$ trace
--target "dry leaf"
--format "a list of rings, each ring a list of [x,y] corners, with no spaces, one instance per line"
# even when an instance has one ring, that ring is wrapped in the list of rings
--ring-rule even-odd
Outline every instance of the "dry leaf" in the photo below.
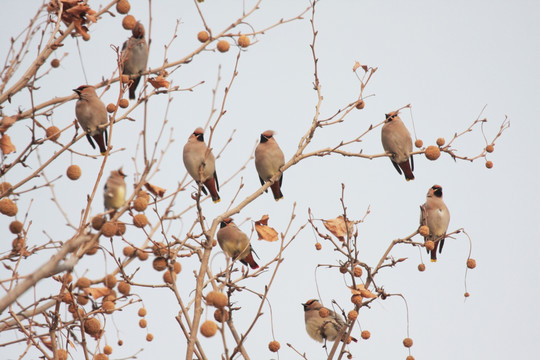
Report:
[[[50,338],[49,337],[45,337],[41,339],[41,340],[43,344],[44,345],[50,350],[52,351],[53,347],[52,346],[52,342]]]
[[[148,80],[153,87],[157,89],[161,87],[164,87],[168,89],[170,84],[163,76],[160,75],[154,78],[149,78]]]
[[[86,295],[90,295],[95,299],[97,299],[101,297],[109,295],[111,293],[111,289],[110,289],[107,287],[103,287],[99,288],[87,288],[83,289],[83,291]]]
[[[2,117],[2,119],[0,125],[0,133],[4,134],[10,126],[11,127],[16,121],[16,117],[14,116],[5,116],[7,117]]]
[[[353,71],[355,71],[362,65],[357,61],[356,61],[353,67]]]
[[[352,293],[356,295],[356,294],[360,295],[364,298],[376,298],[379,296],[364,288],[366,287],[362,284],[357,284],[356,287],[348,287],[350,288]]]
[[[268,215],[264,215],[261,219],[255,222],[255,229],[258,235],[258,239],[260,240],[264,240],[269,241],[271,242],[279,240],[278,233],[274,228],[267,226],[269,217]]]
[[[9,136],[5,134],[0,138],[0,148],[3,154],[6,155],[12,152],[15,152],[16,150],[15,146],[12,143]]]
[[[154,195],[156,196],[163,197],[166,191],[166,189],[160,187],[149,183],[148,182],[144,184],[145,188],[149,191]]]
[[[323,220],[323,224],[327,229],[329,231],[341,241],[345,241],[345,237],[347,236],[347,232],[344,219],[342,215],[336,217],[338,218],[327,220]],[[348,236],[352,238],[353,232],[353,223],[350,221],[348,221]]]

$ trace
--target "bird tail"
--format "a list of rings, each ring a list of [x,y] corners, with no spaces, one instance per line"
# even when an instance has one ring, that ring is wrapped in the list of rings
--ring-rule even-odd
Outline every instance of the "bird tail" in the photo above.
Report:
[[[281,191],[281,181],[277,180],[271,185],[271,189],[275,200],[277,201],[283,198],[284,197]]]
[[[407,181],[412,180],[416,179],[415,178],[413,174],[409,160],[406,161],[401,163],[400,162],[399,166],[403,171],[404,174]]]
[[[220,201],[221,200],[216,187],[216,183],[215,178],[208,178],[204,183],[204,184],[211,196],[214,203],[216,203]]]
[[[253,254],[250,252],[247,256],[240,260],[244,265],[249,265],[251,269],[255,269],[259,268],[259,266],[255,261],[253,257]]]
[[[106,131],[104,131],[100,133],[92,136],[93,138],[96,142],[97,143],[101,153],[103,155],[105,154],[107,150],[104,136],[106,136]]]
[[[141,78],[139,77],[135,78],[134,78],[129,87],[129,99],[134,100],[136,97],[135,92],[137,87],[139,83]]]

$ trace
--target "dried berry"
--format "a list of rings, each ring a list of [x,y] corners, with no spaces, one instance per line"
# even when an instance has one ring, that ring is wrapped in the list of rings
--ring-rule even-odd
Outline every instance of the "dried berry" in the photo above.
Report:
[[[77,165],[70,165],[67,169],[66,173],[68,178],[71,180],[76,180],[80,178],[82,171],[81,173],[81,168]]]
[[[103,301],[102,306],[101,306],[104,311],[108,314],[110,314],[114,312],[115,306],[114,302],[110,301]]]
[[[206,337],[211,337],[215,335],[217,331],[217,324],[211,320],[207,320],[201,325],[200,330],[201,334]]]
[[[249,46],[250,44],[250,39],[249,37],[245,35],[241,35],[238,39],[238,42],[239,46],[245,48]]]
[[[136,250],[137,249],[131,246],[127,246],[123,248],[123,252],[124,256],[129,257],[131,257],[135,254]]]
[[[426,237],[429,235],[430,231],[429,232],[429,227],[425,225],[423,225],[419,227],[419,230],[418,230],[421,236]]]
[[[142,214],[138,214],[133,217],[133,223],[136,227],[141,228],[149,224],[147,223],[149,223],[147,218],[146,215]]]
[[[146,319],[142,318],[144,319],[140,319],[139,322],[139,327],[141,328],[145,328],[147,327],[147,323]]]
[[[9,226],[9,229],[12,234],[16,234],[20,233],[23,229],[23,225],[20,221],[14,220],[16,221],[12,221]]]
[[[434,250],[435,246],[434,242],[430,240],[429,240],[425,242],[425,248],[429,251],[430,251]]]
[[[173,265],[173,271],[177,274],[181,272],[182,268],[181,264],[178,262],[174,262]]]
[[[476,266],[476,260],[471,258],[470,257],[467,261],[467,267],[470,269],[474,269]]]
[[[116,105],[112,103],[109,103],[106,108],[107,112],[110,113],[114,113],[117,109]]]
[[[415,147],[417,148],[421,148],[423,145],[423,141],[421,139],[417,139],[415,142]]]
[[[124,98],[121,98],[119,102],[119,106],[122,108],[127,108],[129,105],[129,100]]]
[[[492,153],[494,150],[494,146],[490,144],[491,145],[487,145],[485,149],[487,151],[485,152]]]
[[[128,0],[119,0],[116,5],[116,9],[118,13],[123,14],[127,14],[130,10],[130,4]]]
[[[149,333],[146,335],[146,340],[149,342],[151,342],[154,338],[153,334]]]
[[[110,345],[106,345],[103,349],[103,353],[104,353],[108,355],[112,354],[113,350],[113,349]]]
[[[362,274],[363,272],[361,267],[359,266],[355,266],[354,269],[353,274],[355,277],[359,277],[363,275]]]
[[[147,312],[146,308],[143,307],[139,309],[138,312],[138,316],[142,317],[146,316]]]
[[[123,29],[130,30],[134,29],[137,23],[137,22],[134,16],[130,15],[127,15],[123,18],[122,23]]]
[[[75,286],[80,289],[89,288],[91,285],[91,280],[85,277],[82,277],[78,279],[75,285]]]
[[[316,250],[321,250],[322,248],[322,246],[320,242],[317,242],[315,245]]]
[[[116,276],[112,274],[109,274],[104,278],[103,283],[104,285],[109,288],[112,289],[116,286],[117,282],[117,280]]]
[[[445,143],[445,139],[441,137],[436,140],[436,144],[439,146],[443,146]]]
[[[116,233],[116,224],[112,222],[108,221],[101,227],[101,231],[103,235],[107,237],[111,237],[115,235]]]
[[[53,141],[57,141],[61,135],[60,130],[58,127],[54,126],[51,126],[46,129],[46,136],[49,140]]]
[[[280,344],[279,342],[274,340],[275,341],[271,341],[268,345],[269,350],[272,352],[277,352],[280,348]]]
[[[148,200],[144,197],[136,197],[133,203],[133,208],[137,211],[141,212],[145,210],[147,208],[148,204]]]
[[[153,268],[157,271],[162,271],[166,269],[167,267],[167,262],[165,258],[161,257],[158,257],[153,260]]]
[[[353,310],[349,311],[347,316],[349,320],[353,320],[352,321],[356,320],[358,316],[358,312],[356,310]]]
[[[124,295],[129,295],[130,291],[130,284],[124,281],[120,281],[122,282],[119,282],[117,287],[119,292]]]
[[[319,311],[319,315],[321,318],[325,318],[328,317],[329,313],[329,310],[325,308],[321,308]]]
[[[100,321],[96,318],[92,317],[87,319],[84,322],[84,331],[88,334],[92,336],[96,336],[100,331],[101,329],[101,325]]]
[[[12,217],[16,215],[18,211],[17,205],[10,199],[8,198],[4,198],[0,200],[0,213],[1,213],[7,216]]]
[[[422,263],[418,265],[418,270],[421,272],[425,271],[426,267],[425,264]]]
[[[426,148],[425,153],[426,158],[433,161],[433,160],[437,160],[440,156],[440,150],[437,146],[431,145]]]
[[[226,52],[230,49],[230,45],[228,41],[226,40],[220,40],[217,45],[217,47],[218,51],[222,53]]]
[[[364,109],[365,105],[365,104],[364,100],[359,100],[356,104],[356,109]]]
[[[486,168],[491,169],[493,166],[493,162],[491,161],[487,161],[485,164]]]
[[[365,330],[361,332],[361,335],[362,339],[366,340],[370,338],[370,332],[366,330]]]
[[[213,306],[217,308],[223,308],[228,305],[228,301],[227,294],[226,296],[223,292],[217,291],[211,291],[205,296],[206,301],[209,306]]]
[[[60,60],[56,58],[54,59],[52,59],[50,65],[51,63],[51,67],[56,68],[58,68],[60,65]]]
[[[361,305],[363,300],[362,296],[359,294],[353,294],[351,298],[351,302],[356,305]]]
[[[104,217],[100,216],[96,216],[92,218],[91,223],[93,229],[96,230],[100,230],[106,221],[106,220]]]
[[[229,314],[227,310],[221,308],[217,308],[214,313],[214,319],[219,322],[226,322],[229,318]]]
[[[144,261],[148,259],[149,258],[149,254],[147,252],[141,251],[137,251],[136,253],[138,258],[140,259],[138,260]]]
[[[203,43],[209,40],[209,36],[208,32],[204,31],[200,31],[197,35],[197,39],[201,42]]]
[[[165,283],[170,284],[171,284],[176,281],[176,274],[169,271],[165,271],[163,275],[163,279]]]
[[[405,338],[403,341],[403,345],[408,348],[412,347],[413,343],[413,340],[410,338]]]

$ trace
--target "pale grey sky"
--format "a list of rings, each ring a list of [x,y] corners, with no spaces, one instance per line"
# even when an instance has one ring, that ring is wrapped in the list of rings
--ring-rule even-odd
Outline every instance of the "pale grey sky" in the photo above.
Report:
[[[395,268],[382,270],[376,283],[390,293],[402,293],[408,301],[413,356],[417,359],[492,359],[529,358],[538,351],[540,287],[539,250],[539,163],[533,152],[540,130],[537,112],[540,53],[539,5],[538,1],[322,1],[317,5],[315,24],[319,34],[315,43],[324,100],[321,109],[323,119],[357,98],[360,84],[351,70],[355,61],[378,68],[364,94],[370,94],[365,109],[352,112],[344,123],[318,131],[309,150],[336,145],[342,140],[349,140],[384,119],[384,114],[411,103],[417,135],[428,146],[441,136],[448,140],[471,125],[485,105],[485,135],[491,140],[507,114],[512,126],[501,136],[489,158],[495,166],[489,171],[481,159],[472,163],[452,160],[446,153],[433,163],[421,155],[415,158],[415,180],[408,183],[396,173],[387,158],[371,160],[334,156],[306,160],[284,173],[283,191],[285,199],[277,203],[266,193],[234,217],[239,221],[269,214],[272,227],[284,232],[295,202],[297,216],[292,228],[293,233],[306,221],[309,207],[317,218],[333,218],[341,214],[341,183],[346,185],[345,196],[349,218],[362,219],[369,206],[371,213],[359,227],[361,259],[374,266],[393,239],[411,234],[418,226],[419,208],[429,187],[440,183],[451,215],[450,230],[464,228],[472,239],[472,256],[479,266],[467,274],[467,289],[472,295],[464,301],[464,280],[469,244],[465,234],[448,239],[437,263],[418,273],[419,249],[398,245],[391,255],[409,259]],[[241,55],[238,75],[232,87],[226,107],[227,113],[216,130],[213,149],[221,149],[235,128],[233,141],[216,164],[222,183],[246,162],[262,130],[273,129],[288,161],[313,119],[317,99],[313,87],[312,35],[308,16],[265,33]],[[314,250],[315,234],[307,227],[289,248],[270,295],[275,338],[281,343],[280,360],[300,358],[285,345],[289,342],[310,359],[324,359],[325,351],[306,334],[301,303],[317,296],[316,281],[325,306],[333,299],[350,311],[350,293],[337,270],[316,269],[317,264],[337,263],[340,258],[324,240],[322,252]],[[230,79],[238,49],[234,45],[228,53],[205,52],[170,75],[174,85],[184,88],[205,80],[194,92],[175,92],[167,117],[174,141],[154,182],[172,191],[185,173],[181,159],[182,146],[193,129],[207,121],[219,64],[222,78],[218,100]],[[146,345],[145,332],[137,327],[136,306],[113,316],[125,345],[115,349],[114,358],[129,356],[144,344],[140,359],[183,358],[186,344],[174,317],[179,309],[170,290],[137,290],[149,311],[149,330],[157,339]],[[408,353],[401,343],[406,334],[406,308],[399,297],[375,301],[371,309],[362,309],[358,318],[362,328],[371,331],[372,339],[349,346],[356,359],[405,359]],[[170,61],[183,57],[198,46],[196,35],[203,27],[192,2],[153,1],[150,68],[162,64],[164,47],[171,39],[176,21],[180,20],[178,35],[166,56]],[[109,45],[120,45],[130,34],[120,27],[121,17],[104,16],[90,31],[91,42],[79,41],[88,83],[94,84],[111,75],[115,67],[115,56]],[[80,181],[59,180],[58,197],[75,224],[102,162],[65,155],[46,173],[51,179],[63,173],[70,162],[82,164],[84,173]],[[57,54],[70,53],[61,66],[42,82],[35,102],[68,94],[86,81],[71,37]],[[43,230],[60,241],[69,238],[72,232],[51,202],[48,190],[36,191],[30,213],[34,223],[31,237],[43,241]],[[132,157],[142,125],[143,107],[132,115],[138,121],[118,123],[112,142],[115,147],[127,149],[110,157],[106,172],[123,165],[127,174],[135,173]],[[305,1],[265,1],[249,22],[256,30],[293,16],[309,5]],[[3,5],[9,15],[0,36],[0,58],[4,58],[10,36],[22,30],[38,1],[8,1]],[[200,5],[211,28],[217,32],[241,15],[243,1],[206,1]],[[245,345],[254,360],[276,358],[266,347],[272,337],[268,306]],[[226,210],[242,179],[237,177],[221,188],[221,204],[204,203],[208,219]],[[166,96],[153,98],[148,110],[150,139],[156,137],[165,116]],[[459,155],[477,155],[485,144],[478,128],[455,143]],[[382,153],[379,128],[348,150],[374,154]],[[237,202],[257,189],[259,184],[252,160],[241,174],[244,185]],[[82,260],[76,274],[102,277],[103,256]],[[178,283],[186,297],[192,287],[195,261],[186,261]],[[52,122],[62,128],[74,120],[74,102],[55,111]],[[233,298],[247,315],[254,313],[258,298],[244,291]],[[279,247],[253,239],[252,244],[263,263],[273,257]],[[131,13],[148,27],[147,2],[133,0]],[[142,263],[138,281],[161,282],[149,263]],[[211,357],[217,359],[222,349],[220,338],[202,339]],[[28,95],[24,92],[4,108],[8,115],[20,107],[28,109]],[[27,120],[13,128],[14,143],[28,135]],[[15,346],[2,349],[2,357],[15,360],[22,350]],[[245,284],[261,292],[269,277],[265,275]],[[176,212],[193,203],[186,191],[177,199]],[[193,215],[174,225],[173,234],[183,234]],[[117,98],[117,86],[102,96],[105,104]],[[116,329],[109,321],[107,340],[116,344]],[[91,151],[84,138],[74,146],[79,152]],[[402,118],[412,133],[411,112],[402,111]],[[237,329],[245,329],[251,316],[237,318]],[[213,266],[217,270],[223,266],[223,255],[215,256]],[[50,146],[40,154],[46,159],[57,148]],[[22,198],[19,209],[27,209],[31,198]],[[22,266],[22,273],[38,266],[39,262]],[[5,229],[10,220],[0,216],[0,228]],[[99,199],[93,212],[103,211]],[[115,264],[109,259],[106,266],[111,270]],[[249,223],[240,227],[249,234]],[[352,335],[360,338],[358,325]],[[49,211],[56,225],[49,224]],[[47,289],[38,285],[36,293]],[[239,30],[251,31],[245,24]],[[7,240],[1,251],[9,249]]]

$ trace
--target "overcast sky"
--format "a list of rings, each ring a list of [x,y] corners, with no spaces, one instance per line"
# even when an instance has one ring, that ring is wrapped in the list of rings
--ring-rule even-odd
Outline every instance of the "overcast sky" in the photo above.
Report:
[[[418,226],[419,210],[429,186],[441,184],[451,216],[449,232],[463,227],[472,239],[472,255],[478,266],[467,274],[466,285],[471,297],[463,298],[469,242],[465,234],[447,240],[437,263],[431,264],[426,253],[410,246],[397,246],[390,255],[409,258],[398,266],[382,270],[376,283],[390,293],[401,293],[408,301],[412,353],[416,359],[492,359],[529,358],[539,351],[540,316],[539,215],[539,164],[535,151],[540,131],[537,110],[540,75],[540,4],[536,1],[322,1],[316,6],[315,25],[319,32],[315,46],[323,97],[320,117],[325,119],[358,97],[360,84],[351,69],[356,61],[378,69],[365,91],[366,108],[352,112],[343,123],[317,131],[309,152],[351,139],[384,119],[384,114],[411,103],[417,137],[428,145],[468,128],[487,104],[481,117],[489,119],[482,129],[490,141],[507,115],[511,123],[489,156],[495,167],[488,171],[482,159],[472,162],[454,161],[445,153],[435,163],[416,155],[414,181],[406,182],[384,157],[372,160],[335,156],[305,160],[284,173],[283,191],[285,199],[277,203],[266,193],[234,217],[238,223],[270,214],[270,224],[280,232],[285,231],[295,202],[296,215],[290,235],[306,222],[309,207],[317,218],[331,219],[341,214],[341,183],[345,184],[345,200],[350,219],[362,219],[369,207],[370,213],[358,227],[361,260],[374,267],[392,240],[412,234]],[[223,147],[235,129],[233,140],[216,164],[222,184],[247,161],[261,132],[271,128],[288,161],[313,119],[317,98],[313,86],[312,36],[308,13],[304,18],[266,32],[240,56],[239,72],[225,106],[227,113],[217,127],[213,142],[215,152]],[[301,303],[319,296],[327,307],[334,298],[347,311],[352,308],[344,279],[336,269],[317,268],[317,264],[334,264],[343,259],[322,239],[322,251],[315,251],[316,235],[306,226],[288,250],[270,294],[275,338],[281,343],[280,359],[299,359],[285,344],[290,343],[310,359],[324,359],[324,349],[306,334]],[[153,182],[172,191],[185,174],[180,151],[191,132],[207,121],[220,64],[222,78],[217,95],[220,103],[232,73],[238,49],[234,45],[227,54],[206,51],[170,75],[172,83],[186,89],[204,80],[193,92],[175,92],[167,115],[165,95],[153,98],[148,107],[149,138],[154,140],[166,117],[166,135],[174,139]],[[131,34],[120,27],[121,16],[105,16],[90,28],[91,41],[79,41],[86,78],[72,37],[55,54],[69,53],[60,66],[40,83],[35,102],[71,94],[71,89],[110,77],[116,66],[111,44],[120,45]],[[140,359],[183,358],[186,343],[174,318],[179,309],[170,290],[138,291],[148,309],[149,330],[157,339],[145,345],[145,331],[137,327],[137,305],[113,316],[125,345],[115,350],[113,359],[131,355],[144,345]],[[371,331],[372,339],[349,346],[356,359],[404,359],[408,354],[401,341],[407,336],[405,303],[397,296],[360,310],[360,328]],[[204,28],[192,2],[152,1],[150,68],[160,66],[179,19],[178,35],[166,57],[172,62],[192,52],[199,45],[195,35]],[[83,166],[83,177],[75,183],[63,178],[57,184],[58,199],[76,225],[102,161],[63,154],[46,174],[53,179],[72,162]],[[19,209],[26,209],[34,198],[29,217],[35,221],[29,239],[46,240],[43,231],[61,241],[73,234],[51,200],[51,193],[45,188],[21,199]],[[106,173],[123,165],[128,184],[133,184],[135,140],[142,129],[144,110],[141,106],[133,115],[137,122],[124,121],[116,125],[112,141],[114,149],[127,148],[109,158]],[[204,203],[207,220],[225,211],[243,181],[244,185],[235,204],[260,187],[252,160],[243,172],[221,188],[221,204]],[[248,22],[256,30],[297,15],[310,4],[305,1],[266,0]],[[4,59],[10,37],[23,29],[39,1],[6,1],[3,30],[0,34],[0,58]],[[242,1],[206,1],[200,4],[208,24],[216,34],[242,15]],[[272,338],[269,307],[245,343],[252,360],[276,358],[266,347]],[[459,155],[475,156],[486,146],[480,128],[454,142]],[[245,330],[258,304],[256,296],[242,291],[233,297],[246,316],[237,318],[237,330]],[[374,154],[383,153],[379,127],[348,150]],[[103,255],[82,260],[75,274],[98,278],[103,275]],[[195,261],[187,260],[177,282],[187,297],[194,282]],[[52,122],[62,128],[74,120],[74,101],[55,111]],[[262,263],[273,258],[279,245],[253,240],[252,244]],[[159,283],[161,278],[148,263],[132,265],[131,271],[141,266],[137,281]],[[12,138],[21,149],[27,142],[29,120],[14,126]],[[7,114],[29,107],[28,96],[24,91],[2,110]],[[148,27],[148,4],[143,1],[133,1],[131,13]],[[219,358],[221,339],[201,339],[211,358]],[[173,226],[172,234],[183,236],[193,217],[192,213]],[[174,208],[177,213],[193,203],[188,191],[181,193]],[[2,357],[16,359],[22,350],[15,346],[2,349]],[[262,293],[268,275],[245,284]],[[112,321],[107,324],[107,342],[115,344],[118,337]],[[118,98],[117,86],[101,97],[106,104]],[[48,144],[40,154],[44,160],[59,148]],[[74,146],[77,151],[92,152],[84,138]],[[216,271],[223,267],[223,255],[216,255],[211,266]],[[406,109],[401,116],[412,134],[411,113]],[[101,212],[101,184],[92,213]],[[22,274],[38,266],[40,261],[22,266]],[[0,228],[6,229],[11,220],[0,216]],[[133,231],[134,242],[143,243],[142,234]],[[418,272],[421,255],[428,269]],[[233,33],[252,31],[243,24]],[[240,226],[249,235],[249,221]],[[110,272],[115,264],[109,259],[106,265]],[[1,249],[9,251],[11,238]],[[11,174],[7,180],[13,183],[18,177]],[[361,337],[357,325],[352,335]],[[97,1],[88,2],[97,10]]]

